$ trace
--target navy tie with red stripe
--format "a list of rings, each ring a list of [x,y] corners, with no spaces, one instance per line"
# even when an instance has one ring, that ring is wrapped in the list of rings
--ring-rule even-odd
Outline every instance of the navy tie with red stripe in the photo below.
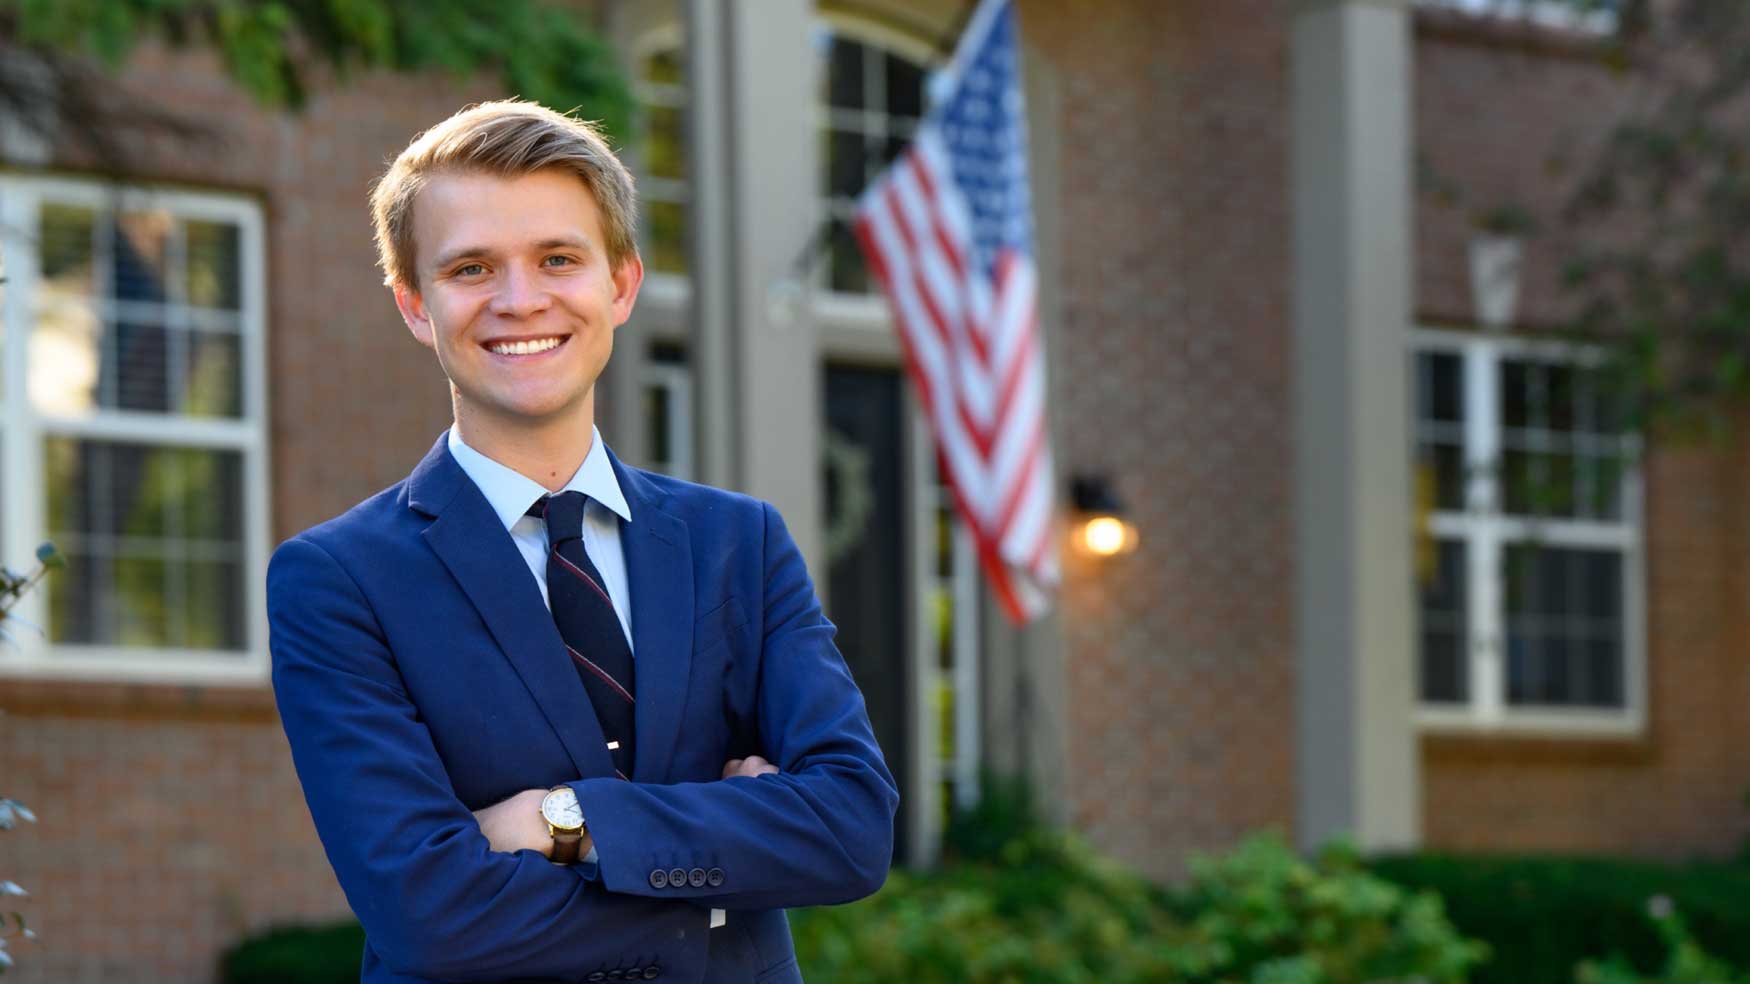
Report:
[[[582,540],[582,523],[587,497],[581,492],[569,491],[540,498],[528,512],[545,520],[548,535],[547,582],[550,607],[558,629],[593,706],[620,778],[628,778],[633,772],[634,673],[632,651],[599,572],[588,556]]]

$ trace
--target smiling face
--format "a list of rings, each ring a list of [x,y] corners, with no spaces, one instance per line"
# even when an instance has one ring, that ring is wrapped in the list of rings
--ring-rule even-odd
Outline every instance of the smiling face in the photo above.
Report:
[[[515,435],[555,428],[586,435],[593,420],[593,389],[611,353],[614,330],[629,318],[644,271],[635,253],[612,268],[604,244],[600,211],[590,190],[576,175],[557,167],[512,177],[470,172],[434,174],[419,192],[411,213],[418,284],[395,287],[396,303],[415,338],[434,350],[452,386],[456,423],[472,446],[516,439]]]

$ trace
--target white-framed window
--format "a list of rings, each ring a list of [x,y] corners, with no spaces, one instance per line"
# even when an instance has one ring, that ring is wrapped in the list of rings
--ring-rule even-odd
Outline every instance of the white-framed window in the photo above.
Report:
[[[925,606],[934,654],[926,677],[935,726],[936,776],[944,803],[964,810],[977,804],[980,797],[979,772],[982,761],[980,707],[979,577],[976,544],[972,533],[955,508],[951,492],[938,466],[934,471],[932,578],[924,584]]]
[[[692,399],[692,375],[686,361],[685,351],[677,346],[656,345],[651,348],[651,358],[642,365],[643,405],[648,467],[655,471],[687,481],[694,481]]]
[[[686,160],[686,87],[683,49],[673,32],[664,32],[652,38],[634,60],[633,92],[639,105],[641,123],[637,146],[638,188],[641,207],[641,253],[647,268],[652,273],[684,276],[687,272],[687,245],[685,219],[689,196]]]
[[[821,190],[828,227],[825,253],[820,264],[820,284],[828,291],[846,294],[870,294],[875,290],[853,230],[857,199],[868,185],[910,144],[924,111],[927,70],[923,62],[892,46],[858,34],[854,24],[822,20],[816,29],[815,46],[820,58],[818,97],[821,137]]]
[[[73,178],[0,175],[0,245],[7,277],[0,328],[0,556],[13,569],[26,567],[37,543],[51,538],[69,561],[17,610],[41,629],[0,648],[0,673],[147,680],[260,681],[267,669],[263,585],[268,544],[267,439],[263,234],[260,208],[242,196],[112,186]]]
[[[1419,691],[1422,723],[1437,726],[1626,732],[1639,731],[1645,715],[1644,564],[1638,441],[1596,373],[1599,353],[1572,345],[1466,332],[1420,331],[1415,334],[1415,398],[1419,519],[1417,571],[1420,588]]]

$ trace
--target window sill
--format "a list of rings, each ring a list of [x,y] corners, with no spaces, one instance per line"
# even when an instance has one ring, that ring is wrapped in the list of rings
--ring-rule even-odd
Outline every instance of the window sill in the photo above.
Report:
[[[1652,759],[1656,745],[1643,719],[1628,712],[1614,714],[1542,712],[1523,714],[1491,722],[1423,708],[1417,711],[1417,727],[1426,760],[1433,764],[1640,764]]]
[[[272,689],[263,681],[254,685],[195,683],[143,683],[45,678],[11,678],[0,679],[0,712],[17,717],[66,717],[116,719],[167,719],[266,722],[278,720]]]
[[[1498,16],[1466,10],[1418,5],[1413,10],[1413,25],[1416,38],[1521,52],[1536,56],[1584,61],[1601,61],[1612,55],[1618,35],[1614,27],[1607,30],[1574,25],[1563,26],[1512,16]]]

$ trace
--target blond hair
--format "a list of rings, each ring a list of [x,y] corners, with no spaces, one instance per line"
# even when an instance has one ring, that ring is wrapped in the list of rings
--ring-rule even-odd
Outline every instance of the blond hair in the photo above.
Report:
[[[632,176],[591,123],[525,100],[509,99],[470,105],[416,137],[373,186],[370,199],[379,262],[388,285],[418,286],[412,227],[413,202],[428,179],[437,174],[477,172],[515,178],[549,167],[565,168],[578,176],[593,194],[600,211],[607,255],[614,269],[636,253],[636,198]]]

